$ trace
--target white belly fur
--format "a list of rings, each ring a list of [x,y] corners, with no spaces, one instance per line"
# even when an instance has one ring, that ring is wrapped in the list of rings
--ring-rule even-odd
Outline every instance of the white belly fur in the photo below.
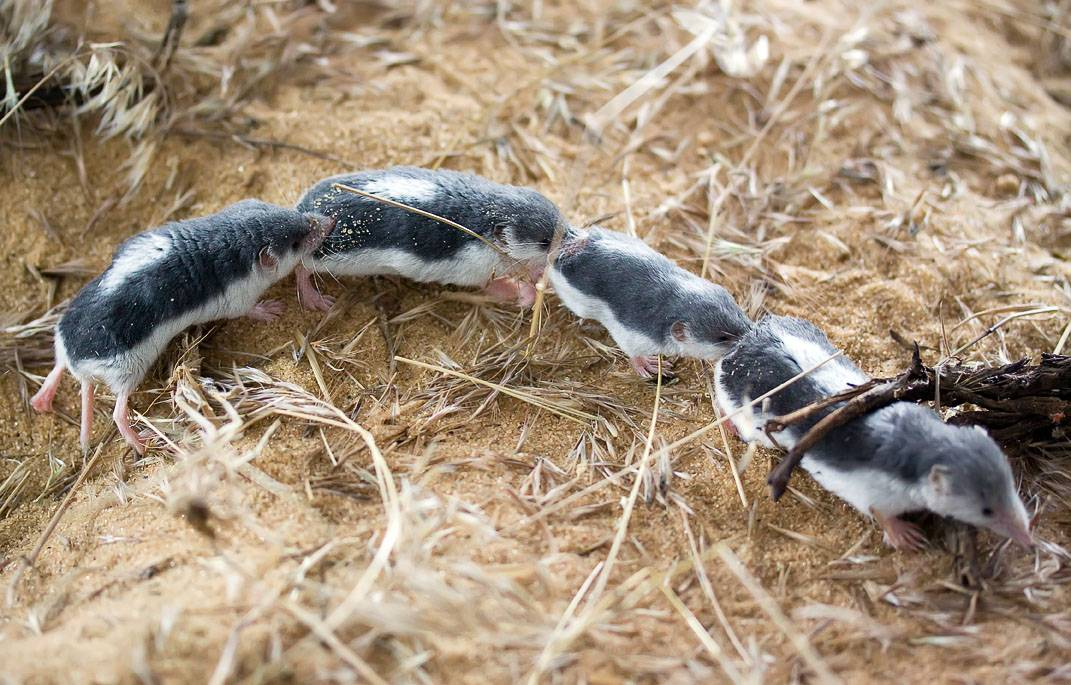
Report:
[[[456,257],[447,260],[425,261],[409,252],[397,249],[361,249],[351,252],[329,255],[317,260],[307,259],[305,265],[310,271],[340,276],[398,275],[419,282],[431,282],[473,287],[483,286],[496,276],[506,276],[510,268],[496,252],[486,245],[467,245]]]
[[[911,511],[926,509],[925,502],[919,489],[896,477],[870,469],[860,469],[852,471],[844,471],[825,465],[817,465],[813,459],[805,456],[801,464],[821,486],[845,500],[864,515],[871,516],[872,508],[887,516],[895,516]]]

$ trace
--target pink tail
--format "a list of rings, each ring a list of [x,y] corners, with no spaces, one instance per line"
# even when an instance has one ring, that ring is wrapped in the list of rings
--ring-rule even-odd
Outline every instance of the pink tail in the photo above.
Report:
[[[90,451],[89,450],[92,434],[93,411],[94,399],[94,386],[92,382],[86,381],[81,385],[81,414],[80,445],[83,453]]]

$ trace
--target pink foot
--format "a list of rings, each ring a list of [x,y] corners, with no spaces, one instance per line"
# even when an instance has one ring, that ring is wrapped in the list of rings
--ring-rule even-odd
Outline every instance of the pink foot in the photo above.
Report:
[[[133,428],[130,422],[128,412],[128,396],[120,394],[117,398],[115,408],[113,412],[113,419],[120,433],[127,443],[140,455],[145,454],[145,447],[144,443],[138,434]]]
[[[298,289],[298,299],[302,306],[307,309],[326,312],[335,304],[335,298],[322,294],[313,281],[311,272],[299,265],[294,271]]]
[[[260,322],[270,322],[279,318],[286,310],[285,304],[276,300],[264,300],[256,304],[252,310],[247,314],[247,318]]]
[[[895,516],[885,516],[871,508],[872,514],[883,529],[885,542],[895,549],[902,551],[920,551],[926,547],[927,541],[921,530],[917,525],[903,520]]]
[[[537,292],[535,286],[529,283],[522,282],[518,284],[518,294],[516,300],[517,306],[522,309],[529,309],[535,304]]]
[[[492,279],[484,288],[483,292],[499,303],[516,303],[523,307],[526,298],[528,294],[524,290],[522,284],[512,278],[506,277]],[[534,300],[535,290],[529,285],[530,291],[531,301],[526,305],[530,307]]]
[[[34,395],[30,402],[33,409],[39,413],[46,413],[51,411],[54,398],[56,394],[61,381],[64,368],[61,364],[57,363],[49,373],[38,392]]]
[[[156,439],[158,434],[151,428],[147,427],[137,432],[139,440],[146,449],[150,445],[152,440]]]
[[[632,369],[642,378],[647,379],[652,379],[657,376],[659,368],[658,356],[637,356],[629,358]],[[662,379],[667,380],[675,378],[675,376],[672,372],[672,364],[667,360],[663,359],[661,365]]]

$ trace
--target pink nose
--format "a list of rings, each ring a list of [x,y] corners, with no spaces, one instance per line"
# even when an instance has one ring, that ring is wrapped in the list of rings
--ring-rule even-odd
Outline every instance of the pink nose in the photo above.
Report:
[[[326,238],[333,230],[336,224],[336,217],[321,217],[318,220],[316,229],[309,232],[306,237],[304,243],[307,250],[311,252],[317,250],[322,244]]]
[[[1024,528],[1018,528],[1013,530],[1010,536],[1017,544],[1027,549],[1033,547],[1034,541],[1030,531]]]
[[[1030,531],[1029,524],[1025,517],[1021,518],[1014,515],[1002,515],[998,514],[994,523],[992,530],[1011,539],[1018,544],[1027,549],[1031,548],[1034,544],[1034,540]]]

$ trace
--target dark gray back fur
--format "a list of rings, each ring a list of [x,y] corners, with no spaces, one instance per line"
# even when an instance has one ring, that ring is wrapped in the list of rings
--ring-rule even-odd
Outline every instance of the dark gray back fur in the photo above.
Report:
[[[940,463],[970,476],[970,481],[998,478],[992,465],[1004,463],[1004,458],[998,446],[984,432],[971,428],[947,425],[932,409],[909,402],[897,402],[833,430],[808,453],[809,457],[839,469],[872,468],[914,482],[928,474],[933,465]],[[824,333],[808,321],[788,317],[766,316],[721,361],[721,384],[736,405],[762,395],[802,372],[805,368],[786,351],[781,342],[781,331],[812,341],[830,354],[837,352]],[[847,387],[830,388],[816,381],[817,376],[812,373],[769,398],[768,416],[786,414]],[[793,429],[793,437],[800,437],[819,420],[840,405],[831,407]],[[836,365],[861,373],[854,364],[842,356],[826,364],[824,368]]]
[[[327,178],[319,182],[306,192],[296,207],[301,211],[317,212],[337,219],[336,228],[315,254],[315,258],[367,249],[398,249],[411,253],[428,262],[453,258],[459,250],[476,242],[475,238],[457,229],[408,211],[334,188],[332,184],[339,183],[364,190],[368,183],[389,177],[420,180],[433,184],[436,190],[433,198],[417,200],[399,199],[403,203],[451,220],[504,247],[501,238],[504,230],[510,227],[521,241],[539,245],[545,251],[553,238],[555,230],[564,221],[557,207],[544,196],[533,189],[496,183],[472,174],[443,170],[436,171],[412,167],[395,167],[383,170],[371,170]]]
[[[753,325],[726,289],[692,274],[641,241],[620,233],[595,227],[589,230],[587,239],[577,247],[569,244],[580,239],[574,230],[567,234],[562,252],[556,260],[555,267],[572,285],[586,295],[606,302],[621,323],[657,341],[669,343],[673,322],[686,321],[698,340],[727,345],[746,333]]]
[[[195,309],[222,293],[228,286],[251,273],[262,249],[269,247],[279,256],[293,252],[310,231],[309,219],[297,211],[254,200],[244,200],[212,215],[176,222],[137,235],[120,244],[113,256],[113,263],[125,253],[151,242],[152,236],[166,236],[172,244],[166,256],[147,265],[130,276],[115,291],[105,292],[100,285],[112,267],[90,282],[75,297],[58,325],[70,359],[110,358],[128,351],[148,337],[158,325]]]

